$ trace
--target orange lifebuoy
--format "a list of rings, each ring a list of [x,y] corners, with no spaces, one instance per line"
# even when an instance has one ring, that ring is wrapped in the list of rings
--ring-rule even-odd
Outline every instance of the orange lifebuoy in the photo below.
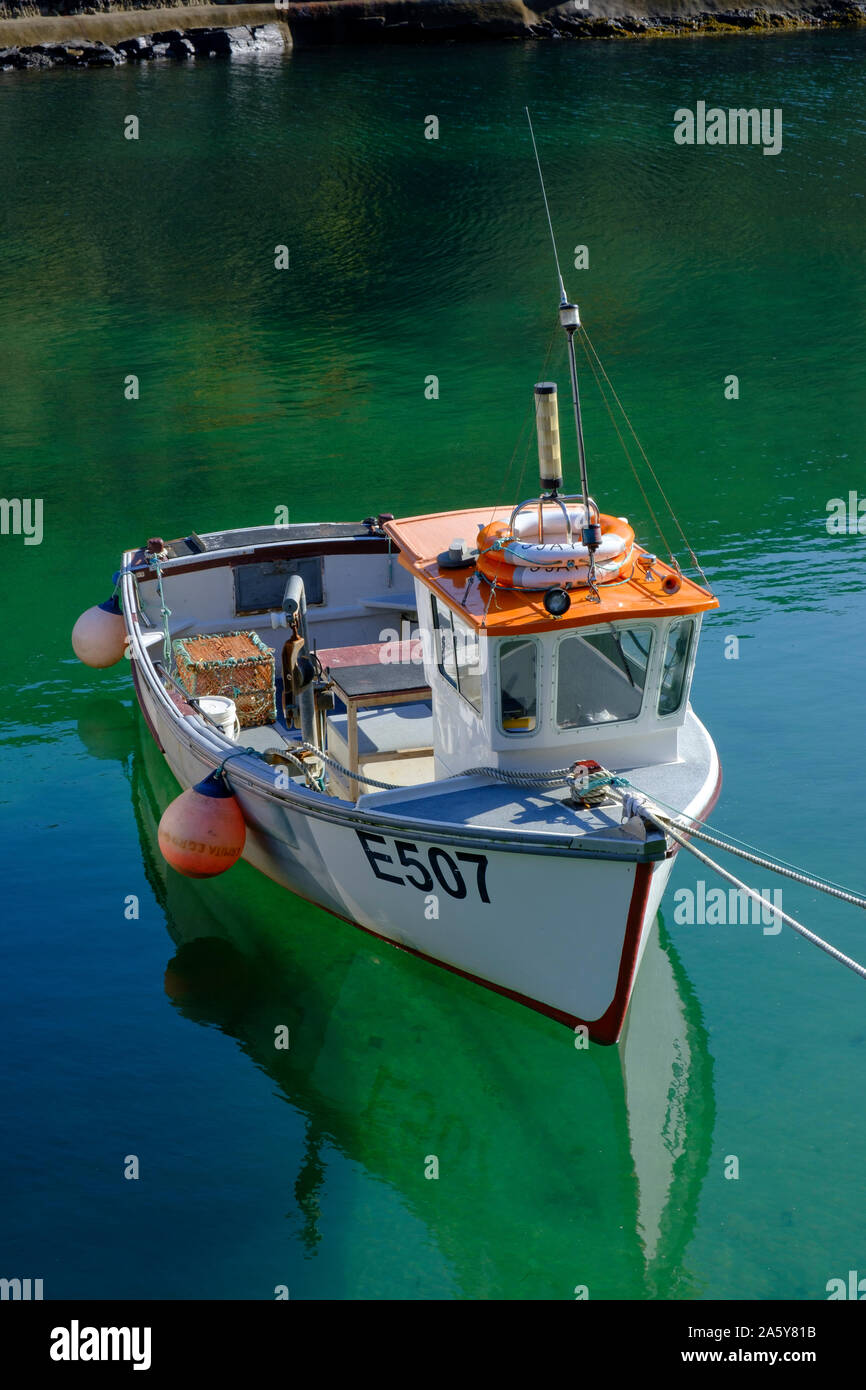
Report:
[[[585,586],[588,581],[590,551],[579,542],[537,543],[516,538],[505,521],[497,521],[485,526],[479,533],[477,570],[484,578],[500,587],[519,589],[542,589],[555,585],[567,588]],[[602,545],[595,558],[596,582],[601,583],[619,578],[630,571],[635,533],[627,521],[601,514]]]

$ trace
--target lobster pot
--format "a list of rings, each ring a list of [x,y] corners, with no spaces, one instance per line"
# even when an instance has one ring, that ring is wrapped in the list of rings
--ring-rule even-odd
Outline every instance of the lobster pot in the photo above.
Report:
[[[535,385],[535,403],[540,476],[542,488],[546,490],[558,489],[562,483],[562,469],[556,384],[550,382],[543,382]]]
[[[178,681],[191,696],[224,696],[234,701],[241,729],[276,722],[274,654],[253,631],[177,639],[173,643]]]

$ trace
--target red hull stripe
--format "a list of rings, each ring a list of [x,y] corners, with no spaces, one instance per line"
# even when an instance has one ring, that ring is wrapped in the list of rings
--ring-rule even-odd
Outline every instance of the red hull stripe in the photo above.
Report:
[[[638,948],[645,917],[652,878],[652,864],[639,864],[636,869],[635,879],[627,921],[620,967],[614,999],[600,1019],[587,1025],[591,1040],[605,1044],[612,1044],[618,1041],[624,1022],[631,995],[637,963]]]

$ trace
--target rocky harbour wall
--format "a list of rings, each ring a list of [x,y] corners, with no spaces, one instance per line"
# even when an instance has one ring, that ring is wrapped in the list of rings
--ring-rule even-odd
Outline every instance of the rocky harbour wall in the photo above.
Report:
[[[866,24],[866,0],[778,0],[769,8],[737,8],[707,0],[574,0],[530,8],[520,0],[313,0],[309,3],[179,5],[154,9],[133,0],[123,0],[124,8],[51,9],[21,0],[7,0],[0,23],[0,71],[59,66],[107,66],[155,60],[184,61],[205,58],[279,53],[294,46],[309,47],[334,44],[401,43],[457,41],[664,37],[835,27]]]
[[[555,39],[652,37],[855,25],[866,22],[866,0],[778,0],[769,7],[736,7],[727,0],[600,0],[567,0],[549,4],[541,0],[531,8],[520,0],[491,0],[486,4],[466,0],[330,0],[290,4],[286,11],[294,43],[413,41],[453,39],[551,38]]]
[[[291,45],[291,36],[279,10],[272,4],[249,5],[212,5],[72,14],[65,16],[43,15],[0,20],[0,72],[24,68],[108,66],[159,59],[177,60],[283,51]]]

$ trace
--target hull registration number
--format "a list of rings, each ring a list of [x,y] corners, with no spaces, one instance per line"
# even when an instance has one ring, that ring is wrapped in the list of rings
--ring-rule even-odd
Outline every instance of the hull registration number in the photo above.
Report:
[[[465,900],[470,894],[477,895],[482,904],[491,903],[487,886],[487,855],[459,852],[455,854],[436,846],[429,846],[420,851],[414,842],[398,839],[390,840],[377,834],[355,830],[373,873],[379,880],[402,886],[408,883],[424,894],[437,891],[437,886],[452,898]]]

